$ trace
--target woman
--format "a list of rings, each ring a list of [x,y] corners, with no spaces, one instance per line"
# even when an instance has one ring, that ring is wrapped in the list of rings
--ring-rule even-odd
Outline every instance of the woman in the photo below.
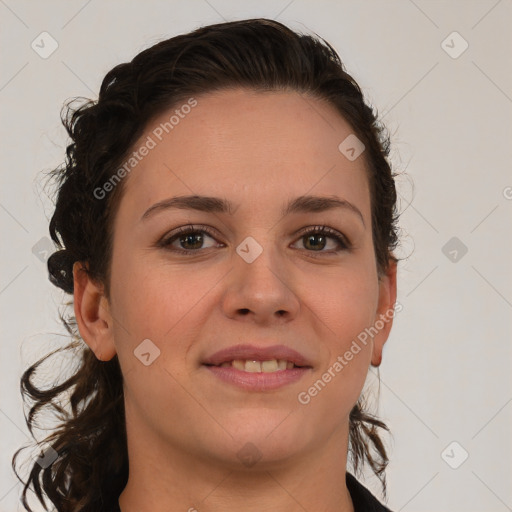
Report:
[[[159,43],[111,70],[103,80],[98,101],[71,108],[63,120],[71,138],[65,165],[53,172],[59,187],[49,233],[60,249],[47,260],[51,282],[73,296],[74,319],[63,320],[75,339],[67,348],[82,360],[67,381],[49,389],[39,389],[30,381],[40,361],[26,371],[21,381],[25,395],[34,401],[28,420],[30,426],[39,410],[55,407],[62,423],[46,440],[44,453],[32,466],[22,499],[27,510],[26,490],[32,485],[41,502],[46,495],[58,511],[151,511],[310,510],[347,511],[388,510],[346,470],[350,461],[356,473],[366,461],[385,486],[386,451],[378,431],[388,427],[364,409],[362,390],[370,365],[378,367],[391,328],[396,298],[396,190],[388,159],[389,141],[353,78],[346,73],[334,49],[322,39],[297,34],[276,21],[257,19],[212,25]]]

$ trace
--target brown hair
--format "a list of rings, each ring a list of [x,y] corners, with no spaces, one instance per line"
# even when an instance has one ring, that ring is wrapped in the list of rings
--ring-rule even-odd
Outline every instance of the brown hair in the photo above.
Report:
[[[192,96],[223,89],[241,87],[259,91],[291,90],[328,102],[345,118],[366,148],[364,154],[371,194],[373,240],[379,276],[389,267],[397,241],[396,193],[393,173],[388,162],[389,139],[374,110],[366,104],[359,86],[346,71],[335,50],[323,39],[294,32],[282,24],[268,19],[251,19],[202,27],[192,32],[165,40],[141,52],[130,62],[117,65],[104,78],[97,101],[86,100],[75,108],[72,100],[63,108],[62,121],[71,139],[64,164],[49,173],[58,185],[56,207],[49,226],[51,236],[59,249],[47,259],[50,281],[69,294],[73,293],[73,263],[86,262],[89,276],[103,284],[108,298],[114,218],[123,192],[123,181],[101,200],[93,192],[112,177],[153,117]],[[127,481],[128,468],[122,376],[117,356],[109,361],[100,361],[81,339],[73,317],[60,316],[73,341],[36,362],[25,371],[21,380],[22,396],[31,403],[27,423],[32,434],[38,412],[53,409],[61,423],[43,442],[49,443],[59,456],[48,468],[37,462],[32,465],[28,479],[25,483],[21,500],[26,510],[32,510],[27,502],[27,491],[32,484],[39,501],[45,506],[45,494],[59,512],[102,512],[114,507]],[[377,429],[389,430],[385,424],[365,411],[362,396],[350,414],[350,453],[355,471],[366,461],[381,480],[385,495],[385,469],[389,460]],[[39,388],[32,380],[41,363],[58,352],[67,350],[80,359],[75,372],[63,382],[48,389]],[[14,471],[20,448],[13,458]]]

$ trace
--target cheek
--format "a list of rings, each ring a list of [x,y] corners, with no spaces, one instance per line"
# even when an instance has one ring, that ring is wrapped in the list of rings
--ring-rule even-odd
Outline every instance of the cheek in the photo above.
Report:
[[[182,272],[167,264],[153,262],[149,265],[134,258],[125,260],[116,267],[116,274],[112,273],[112,291],[115,343],[126,387],[126,393],[134,414],[161,421],[163,409],[170,416],[181,411],[187,411],[193,404],[183,386],[188,376],[188,370],[183,363],[191,340],[198,335],[197,331],[201,323],[197,316],[204,313],[205,304],[201,300],[219,279],[210,278],[204,273]],[[170,429],[170,423],[153,426],[165,432]],[[158,400],[147,400],[156,393]],[[144,353],[150,353],[144,364]]]
[[[134,350],[146,339],[150,340],[160,349],[159,363],[161,364],[169,357],[183,359],[188,348],[189,340],[193,339],[203,320],[197,317],[205,314],[204,308],[209,302],[208,295],[218,284],[219,279],[218,272],[200,272],[184,271],[163,261],[157,262],[153,261],[149,264],[142,259],[132,258],[119,263],[112,275],[112,298],[116,347],[121,363],[128,370],[139,362],[134,357]],[[167,350],[172,346],[172,351]]]
[[[345,269],[334,271],[321,277],[317,275],[315,279],[315,286],[311,288],[311,293],[304,296],[308,304],[330,330],[331,337],[337,340],[336,345],[342,348],[348,339],[356,336],[374,321],[378,303],[378,282],[376,274],[372,273],[370,265],[357,269]]]
[[[325,342],[325,347],[328,351],[320,369],[313,382],[321,380],[317,387],[329,389],[323,398],[336,403],[356,401],[364,384],[371,360],[372,342],[367,330],[374,324],[378,300],[378,286],[377,277],[368,272],[339,274],[328,279],[323,279],[316,291],[307,298],[308,304],[319,320],[320,335]]]

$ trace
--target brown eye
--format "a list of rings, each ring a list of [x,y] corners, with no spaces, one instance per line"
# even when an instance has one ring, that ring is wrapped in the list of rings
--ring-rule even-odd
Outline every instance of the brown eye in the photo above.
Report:
[[[315,233],[313,234],[307,235],[303,237],[304,241],[304,244],[307,249],[317,250],[321,250],[325,248],[327,244],[327,237],[324,235]]]
[[[313,252],[335,253],[341,250],[346,250],[350,248],[350,245],[347,239],[340,233],[330,228],[323,226],[316,226],[305,231],[301,236],[301,240],[303,241],[303,245],[308,251]],[[324,250],[327,246],[328,250]],[[332,247],[328,247],[329,244]]]
[[[171,236],[167,237],[158,244],[160,247],[183,254],[189,254],[198,253],[203,249],[208,249],[214,247],[219,246],[212,234],[207,229],[202,227],[201,229],[191,226],[185,226],[175,231]],[[206,242],[210,245],[205,246]]]
[[[204,242],[204,236],[199,232],[188,233],[190,234],[181,235],[178,239],[181,248],[188,249],[201,249]]]

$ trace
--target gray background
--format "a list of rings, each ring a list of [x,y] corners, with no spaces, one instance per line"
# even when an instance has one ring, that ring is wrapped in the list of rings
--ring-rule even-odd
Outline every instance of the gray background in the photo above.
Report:
[[[512,387],[511,342],[512,274],[511,270],[512,178],[509,165],[512,159],[512,0],[429,1],[425,0],[307,1],[303,0],[265,1],[203,0],[185,1],[26,1],[0,0],[0,48],[1,164],[0,223],[2,231],[0,289],[1,326],[0,389],[0,512],[19,510],[20,486],[9,468],[14,449],[28,440],[18,388],[20,375],[29,363],[67,341],[58,319],[58,309],[66,297],[49,283],[44,262],[52,204],[42,189],[40,171],[51,169],[63,161],[66,141],[58,116],[64,99],[74,96],[96,97],[103,76],[112,67],[158,41],[205,24],[251,17],[271,17],[301,31],[316,31],[336,48],[346,65],[380,113],[392,134],[394,167],[404,173],[399,179],[402,238],[398,301],[403,305],[384,351],[378,413],[389,424],[394,437],[389,440],[388,505],[394,512],[461,511],[512,511],[511,460]],[[59,46],[47,59],[39,55],[51,49],[52,39],[40,33],[47,31]],[[367,474],[365,484],[380,496],[376,480]],[[48,367],[49,377],[61,370]]]

